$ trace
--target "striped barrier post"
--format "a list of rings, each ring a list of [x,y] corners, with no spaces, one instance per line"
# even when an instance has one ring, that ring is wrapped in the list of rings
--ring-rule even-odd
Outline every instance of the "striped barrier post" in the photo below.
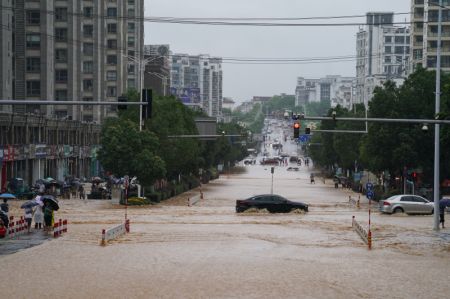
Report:
[[[14,238],[15,234],[14,221],[10,221],[9,226],[8,234],[9,238]]]
[[[66,233],[67,231],[67,220],[66,219],[62,221],[63,225],[63,233]]]
[[[63,231],[62,223],[62,219],[59,219],[59,226],[58,224],[59,227],[58,236],[61,236]]]
[[[59,222],[55,222],[54,225],[53,233],[53,237],[56,238],[58,237],[59,227]]]
[[[104,246],[106,245],[106,232],[104,228],[102,231],[102,236],[101,245]]]

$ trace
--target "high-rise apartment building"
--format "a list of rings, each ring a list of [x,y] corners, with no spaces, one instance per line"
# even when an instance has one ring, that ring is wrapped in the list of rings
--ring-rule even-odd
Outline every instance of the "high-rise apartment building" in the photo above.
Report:
[[[171,75],[171,94],[178,96],[183,103],[187,105],[197,107],[205,112],[208,116],[220,118],[222,109],[222,59],[205,55],[192,56],[185,54],[175,54],[172,56]]]
[[[388,13],[367,13],[367,20],[365,28],[361,28],[357,34],[356,50],[357,52],[357,60],[356,71],[357,75],[355,103],[363,103],[367,104],[371,99],[375,87],[381,85],[388,80],[392,80],[401,83],[408,74],[410,51],[410,31],[409,27],[394,26],[394,14],[390,12]]]
[[[439,8],[437,0],[411,0],[412,14],[411,20],[412,26],[411,38],[412,56],[412,70],[416,70],[418,66],[434,69],[436,67],[437,57],[438,23],[438,16]],[[442,31],[441,66],[444,71],[450,71],[450,11],[444,7],[442,10]],[[447,7],[450,6],[450,0],[442,0],[443,6]]]
[[[103,0],[89,1],[61,0],[53,1],[35,0],[31,1],[17,0],[4,0],[0,9],[2,20],[0,56],[1,76],[2,80],[0,93],[2,99],[56,101],[117,101],[117,97],[131,88],[136,88],[141,75],[134,71],[138,62],[143,56],[143,0]],[[3,108],[5,110],[43,114],[76,120],[100,122],[104,117],[115,114],[116,107],[98,106],[18,106]]]

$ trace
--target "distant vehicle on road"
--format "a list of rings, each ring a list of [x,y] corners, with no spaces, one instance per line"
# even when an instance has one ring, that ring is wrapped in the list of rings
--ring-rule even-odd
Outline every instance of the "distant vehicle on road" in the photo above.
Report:
[[[278,165],[279,163],[279,159],[277,158],[266,158],[260,161],[261,166],[262,165]]]
[[[299,168],[297,167],[289,167],[288,166],[287,171],[299,171]]]
[[[261,195],[257,195],[244,200],[236,200],[236,212],[239,213],[251,208],[262,209],[267,209],[269,212],[274,213],[279,212],[283,213],[287,213],[299,209],[308,212],[308,206],[306,203],[290,201],[283,197],[278,195],[272,194],[265,194]]]
[[[433,214],[434,208],[433,203],[422,197],[417,195],[404,195],[396,195],[384,200],[379,201],[379,208],[380,212],[385,213],[391,214],[396,213],[419,214]]]

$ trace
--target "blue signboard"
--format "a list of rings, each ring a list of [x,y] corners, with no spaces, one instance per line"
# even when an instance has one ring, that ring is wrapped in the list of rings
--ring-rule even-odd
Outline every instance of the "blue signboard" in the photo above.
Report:
[[[309,135],[304,134],[299,136],[299,141],[302,142],[308,142],[310,140],[311,136]]]
[[[368,190],[372,190],[373,188],[373,184],[369,182],[366,184],[366,189]]]
[[[367,191],[366,196],[368,199],[373,199],[374,197],[374,193],[371,189],[370,191]]]

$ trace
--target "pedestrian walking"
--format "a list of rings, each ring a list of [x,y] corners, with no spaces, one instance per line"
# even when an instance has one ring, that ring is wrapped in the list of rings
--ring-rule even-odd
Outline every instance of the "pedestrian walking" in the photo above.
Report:
[[[315,185],[315,180],[314,175],[312,172],[310,175],[310,183],[313,184],[314,183]]]
[[[52,223],[53,211],[50,206],[47,200],[44,204],[44,209],[43,207],[44,213],[44,225],[45,223],[44,230],[47,231],[51,231]]]
[[[28,233],[32,232],[31,231],[31,226],[33,215],[33,209],[30,207],[28,207],[24,209],[25,217],[24,216],[25,220],[26,220]]]
[[[442,224],[442,228],[445,228],[444,224],[445,222],[445,213],[446,207],[450,205],[450,200],[445,198],[441,198],[440,202],[439,203],[439,208],[440,222],[438,223]]]
[[[3,201],[4,202],[0,205],[0,209],[8,216],[9,210],[9,204],[7,203],[8,199],[4,198]]]
[[[44,215],[42,210],[42,206],[41,205],[37,205],[34,210],[33,213],[35,225],[35,229],[41,229],[43,225],[43,221]]]
[[[85,193],[84,188],[82,184],[80,184],[78,188],[79,198],[81,199],[85,199]]]

